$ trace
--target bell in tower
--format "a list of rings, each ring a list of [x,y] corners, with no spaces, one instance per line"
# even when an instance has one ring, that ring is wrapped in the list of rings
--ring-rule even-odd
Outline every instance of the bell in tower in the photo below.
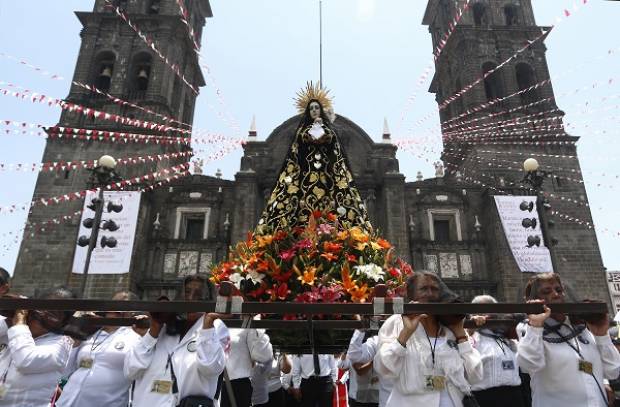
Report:
[[[150,70],[148,66],[145,66],[140,68],[137,78],[137,90],[140,91],[146,91],[148,86],[149,76],[149,70]]]
[[[99,90],[107,92],[110,88],[112,76],[112,66],[110,65],[104,65],[100,74],[99,75],[97,83],[97,87]]]

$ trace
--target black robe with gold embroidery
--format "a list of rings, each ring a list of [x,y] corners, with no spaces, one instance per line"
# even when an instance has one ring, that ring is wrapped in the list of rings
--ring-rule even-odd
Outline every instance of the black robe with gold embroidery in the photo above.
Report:
[[[365,230],[371,229],[366,209],[358,191],[354,184],[352,175],[335,131],[328,125],[322,124],[325,135],[316,141],[309,133],[312,125],[303,126],[298,129],[275,186],[259,221],[258,231],[264,230],[265,226],[272,231],[279,229],[286,229],[298,226],[305,226],[314,211],[331,212],[337,215],[341,224],[347,227],[358,226]]]

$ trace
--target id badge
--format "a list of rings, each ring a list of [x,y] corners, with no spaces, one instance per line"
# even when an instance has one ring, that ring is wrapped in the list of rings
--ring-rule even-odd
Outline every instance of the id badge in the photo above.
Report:
[[[446,385],[446,378],[443,376],[439,376],[429,375],[427,376],[426,377],[426,386],[425,386],[427,390],[442,391],[445,389]]]
[[[513,360],[505,360],[503,361],[502,362],[502,369],[505,370],[515,370],[515,365]]]
[[[0,384],[0,400],[4,398],[8,392],[11,386],[10,384],[2,383],[4,384]]]
[[[90,358],[86,358],[81,360],[80,359],[79,367],[88,369],[92,368],[93,364],[94,364],[94,360]]]
[[[588,374],[592,374],[593,372],[593,367],[592,363],[585,360],[579,360],[578,365],[578,370]]]
[[[152,384],[151,391],[156,393],[163,394],[167,394],[171,392],[172,386],[172,382],[167,380],[154,380]]]

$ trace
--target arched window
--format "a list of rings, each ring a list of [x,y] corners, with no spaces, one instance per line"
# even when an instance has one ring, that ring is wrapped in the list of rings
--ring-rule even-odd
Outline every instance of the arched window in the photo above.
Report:
[[[507,26],[514,26],[519,25],[518,7],[515,5],[509,4],[504,7],[504,11],[505,21]]]
[[[147,2],[147,11],[146,9],[147,14],[159,14],[160,8],[160,0],[151,0]]]
[[[516,78],[519,91],[529,88],[536,84],[537,82],[535,73],[533,69],[529,64],[525,63],[518,63],[515,68],[516,74]],[[538,97],[536,89],[532,89],[525,92],[520,95],[522,104],[527,104],[537,101]]]
[[[480,2],[478,2],[473,5],[473,12],[474,22],[475,26],[484,26],[488,25],[488,23],[487,8],[485,4]]]
[[[132,97],[137,98],[142,98],[145,96],[148,89],[151,74],[152,56],[147,53],[142,53],[135,56],[132,65],[129,77],[129,90]]]
[[[104,92],[108,92],[111,87],[111,82],[114,70],[115,58],[114,53],[107,51],[102,52],[96,57],[92,75],[91,82],[97,89]]]
[[[487,100],[490,101],[499,98],[503,96],[501,79],[499,71],[494,71],[493,73],[485,77],[484,82],[485,92]],[[483,71],[484,75],[493,70],[497,68],[497,65],[491,62],[488,62],[483,65]]]

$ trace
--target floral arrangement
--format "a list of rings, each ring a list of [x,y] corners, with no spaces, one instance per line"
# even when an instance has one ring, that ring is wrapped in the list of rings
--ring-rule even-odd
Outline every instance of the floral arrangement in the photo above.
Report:
[[[388,297],[402,294],[401,290],[408,275],[413,272],[411,266],[394,255],[394,250],[388,241],[358,227],[345,228],[338,221],[337,215],[333,213],[323,213],[316,211],[304,228],[299,226],[288,230],[278,230],[259,234],[249,233],[246,241],[238,243],[231,252],[228,259],[215,266],[212,271],[212,281],[217,284],[223,281],[231,281],[249,301],[336,302],[356,302],[361,303],[372,300],[374,287],[379,284],[386,284]]]

